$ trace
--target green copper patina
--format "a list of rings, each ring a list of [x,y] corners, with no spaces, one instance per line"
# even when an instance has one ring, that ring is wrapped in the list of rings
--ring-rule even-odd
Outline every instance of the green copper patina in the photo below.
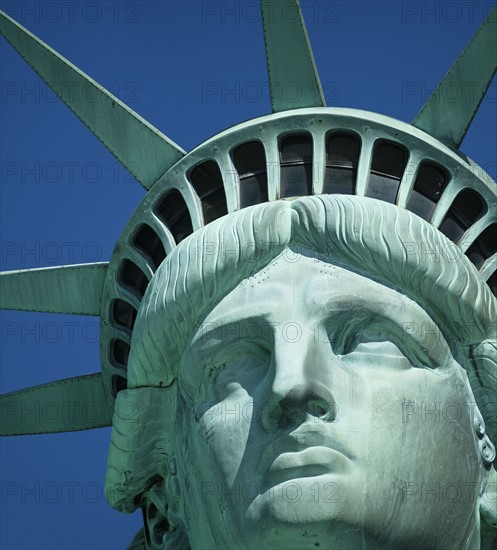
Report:
[[[298,2],[288,2],[284,0],[261,0],[262,17],[272,106],[273,112],[277,112],[306,107],[325,107],[326,103],[300,8]],[[297,87],[297,101],[288,101],[288,87]]]
[[[185,152],[120,100],[84,73],[5,14],[0,13],[0,32],[46,83],[104,145],[129,171],[146,189],[150,189],[160,176],[164,174]],[[99,102],[92,102],[87,98],[99,96]],[[63,86],[64,81],[72,83],[71,87]]]
[[[4,436],[13,435],[26,435],[63,432],[92,429],[112,425],[112,413],[107,405],[101,373],[69,378],[8,394],[0,397],[3,413],[2,424],[0,428],[0,435]],[[73,408],[64,415],[46,416],[40,419],[40,416],[24,414],[21,423],[19,412],[28,410],[34,402],[39,408],[49,407],[55,403],[64,404],[76,403],[81,405]],[[11,413],[17,410],[17,414]]]
[[[497,69],[497,34],[495,30],[497,15],[497,6],[495,6],[473,38],[450,69],[447,74],[413,121],[413,125],[423,130],[455,148],[459,148]]]
[[[21,271],[2,272],[2,290],[1,307],[5,309],[86,315],[98,315],[101,307],[102,290],[108,263],[97,263],[66,266],[55,268],[45,268]],[[61,288],[71,289],[68,293],[59,292]]]
[[[110,94],[95,107],[76,94],[74,101],[60,97],[148,190],[124,229],[109,263],[2,273],[1,308],[100,315],[102,373],[73,378],[1,396],[3,411],[10,411],[1,435],[71,431],[113,425],[106,480],[106,497],[114,508],[129,513],[141,507],[145,523],[129,548],[390,548],[495,548],[497,533],[495,446],[497,439],[497,198],[495,182],[476,164],[457,150],[497,67],[495,8],[441,84],[478,81],[476,96],[453,103],[431,97],[412,125],[370,112],[326,107],[298,1],[261,1],[273,114],[225,130],[186,154]],[[85,84],[94,82],[8,17],[2,15],[1,32],[46,82],[67,76]],[[53,424],[26,425],[16,412],[33,399],[41,402],[74,401],[97,405],[103,412],[97,419],[66,417]],[[413,487],[451,484],[470,488],[466,498],[442,502],[414,499]],[[461,411],[452,424],[428,422],[422,409],[435,403]],[[285,102],[281,89],[297,81],[303,93],[299,104]],[[439,261],[425,262],[418,247],[439,253]]]

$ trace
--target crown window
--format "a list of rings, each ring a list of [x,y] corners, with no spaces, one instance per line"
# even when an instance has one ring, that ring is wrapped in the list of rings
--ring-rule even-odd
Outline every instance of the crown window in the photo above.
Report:
[[[124,287],[133,292],[141,299],[142,299],[148,285],[148,280],[142,270],[132,262],[126,259],[121,266],[119,276],[119,281]]]
[[[266,159],[263,144],[257,141],[253,141],[241,145],[234,149],[232,156],[235,167],[239,175],[240,185],[240,207],[244,207],[261,203],[268,201]]]
[[[357,174],[357,169],[361,147],[359,138],[356,135],[348,133],[334,133],[328,136],[326,147],[326,165],[323,189],[323,193],[335,194],[354,194]]]
[[[379,141],[374,148],[371,168],[366,196],[385,201],[391,203],[395,203],[401,180],[407,164],[408,154],[405,148],[396,143],[388,141]]]
[[[201,200],[204,218],[206,224],[228,213],[226,197],[224,190],[223,179],[218,164],[214,161],[207,161],[193,168],[190,174],[189,178],[197,194]]]
[[[116,324],[125,329],[132,330],[136,318],[137,312],[134,307],[133,307],[125,301],[120,299],[115,299],[111,308],[113,320],[114,320]]]
[[[439,230],[454,242],[458,242],[468,228],[484,215],[487,209],[486,204],[480,195],[474,191],[469,189],[465,189],[457,195],[439,228]]]
[[[423,162],[420,167],[406,208],[424,219],[429,221],[442,194],[446,187],[449,180],[449,173],[443,168],[435,163],[427,162]]]
[[[165,259],[166,255],[163,245],[158,235],[146,224],[142,224],[132,239],[133,246],[148,256],[154,265],[155,270],[157,270],[161,262]]]
[[[130,349],[130,345],[122,340],[120,339],[114,339],[111,344],[111,359],[113,363],[125,368],[127,366]]]
[[[493,223],[484,230],[466,252],[466,254],[475,266],[479,269],[483,266],[484,262],[491,256],[497,253],[497,223]]]
[[[312,164],[313,152],[312,137],[308,134],[295,134],[283,138],[280,143],[280,164],[281,168],[280,177],[280,197],[304,196],[312,194]]]
[[[111,379],[112,392],[114,399],[120,391],[127,389],[127,380],[125,377],[117,375],[113,375]]]
[[[170,230],[177,244],[193,232],[191,218],[187,206],[180,192],[176,190],[171,190],[163,197],[155,209],[156,213],[161,220]]]

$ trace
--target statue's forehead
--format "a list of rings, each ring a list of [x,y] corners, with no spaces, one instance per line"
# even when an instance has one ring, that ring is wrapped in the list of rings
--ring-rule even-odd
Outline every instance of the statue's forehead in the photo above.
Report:
[[[186,363],[196,363],[221,345],[239,342],[263,342],[276,350],[288,345],[287,331],[291,330],[315,338],[318,330],[324,328],[327,335],[359,334],[367,338],[401,340],[415,356],[423,357],[433,365],[441,365],[453,360],[449,346],[438,326],[423,308],[409,297],[394,289],[344,267],[309,255],[288,255],[284,252],[266,267],[242,281],[216,305],[196,327],[185,349]]]
[[[434,323],[421,306],[401,292],[347,268],[334,263],[332,259],[324,259],[308,253],[298,253],[288,248],[265,267],[242,281],[214,306],[204,318],[204,322],[219,325],[249,318],[268,317],[274,316],[279,318],[290,317],[299,313],[324,317],[344,312],[352,317],[355,312],[363,310],[393,318],[405,323],[417,320],[424,323]]]

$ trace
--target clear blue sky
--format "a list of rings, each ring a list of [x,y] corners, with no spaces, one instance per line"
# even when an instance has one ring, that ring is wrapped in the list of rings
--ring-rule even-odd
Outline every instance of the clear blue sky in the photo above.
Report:
[[[270,112],[261,21],[257,2],[159,1],[40,2],[33,0],[0,2],[0,6],[39,37],[117,95],[187,151],[227,127]],[[1,216],[2,270],[108,260],[117,238],[144,191],[63,104],[54,100],[54,96],[9,45],[1,39]],[[329,106],[352,107],[378,112],[409,122],[489,12],[494,2],[343,2],[304,0],[302,6],[320,75]],[[110,428],[72,434],[4,438],[1,442],[1,548],[5,550],[68,550],[125,548],[142,522],[139,513],[128,517],[111,510],[102,493]],[[3,312],[0,325],[2,341],[0,379],[2,393],[66,377],[99,371],[98,318]],[[497,178],[496,135],[497,85],[495,79],[461,149]]]

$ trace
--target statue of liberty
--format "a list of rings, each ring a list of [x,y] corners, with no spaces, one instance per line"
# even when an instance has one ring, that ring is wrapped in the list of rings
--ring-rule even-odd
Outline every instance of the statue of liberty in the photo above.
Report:
[[[142,508],[144,524],[129,548],[371,549],[424,548],[491,549],[497,542],[497,481],[495,444],[497,440],[497,202],[496,182],[458,150],[497,67],[496,7],[489,16],[410,125],[379,114],[326,106],[298,1],[261,1],[273,114],[229,128],[186,153],[137,114],[3,13],[0,29],[7,40],[148,191],[126,225],[108,264],[89,264],[2,273],[1,308],[101,316],[101,372],[2,395],[2,435],[75,431],[113,425],[106,477],[106,495],[111,507],[126,513]],[[57,423],[21,421],[19,410],[33,399],[43,402],[72,401],[97,406],[101,415],[60,418]],[[439,90],[468,81],[480,83],[479,91],[452,102]],[[88,85],[99,87],[103,100],[90,105],[79,91]],[[289,82],[299,82],[302,94],[291,103],[282,91]],[[64,79],[77,83],[70,96],[53,84]],[[440,501],[440,490],[451,496]]]

